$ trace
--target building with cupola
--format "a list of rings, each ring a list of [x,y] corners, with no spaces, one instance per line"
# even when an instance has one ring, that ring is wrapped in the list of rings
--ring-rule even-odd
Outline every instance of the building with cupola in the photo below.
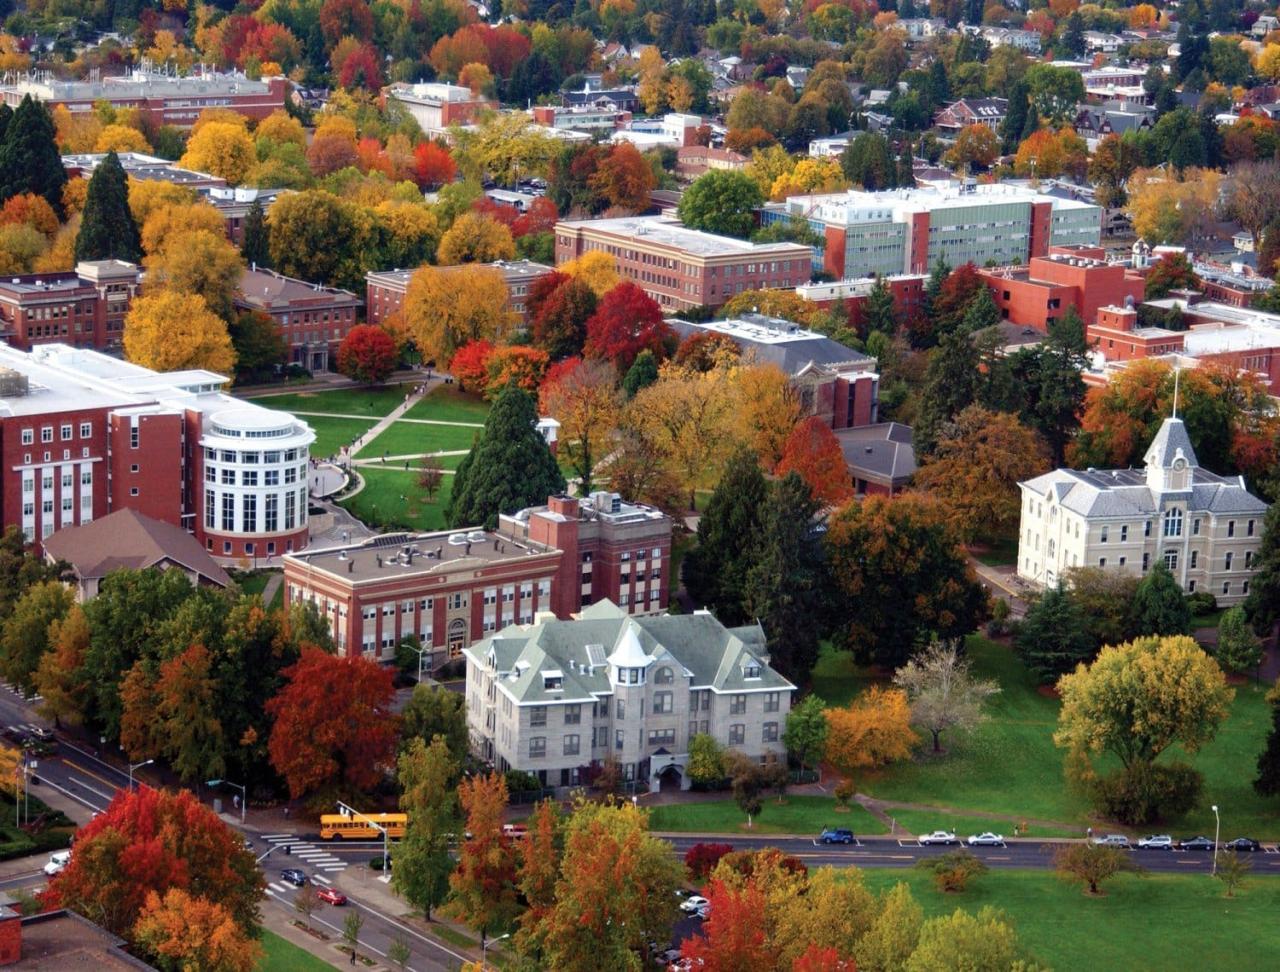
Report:
[[[1058,469],[1020,484],[1021,512],[1017,576],[1040,587],[1050,587],[1069,579],[1070,568],[1091,566],[1144,576],[1157,561],[1164,564],[1187,593],[1207,591],[1226,607],[1247,597],[1268,504],[1248,492],[1242,476],[1222,476],[1201,467],[1182,419],[1167,417],[1144,456],[1144,469]]]
[[[513,769],[531,772],[547,787],[583,785],[607,761],[617,761],[625,780],[646,783],[653,789],[688,789],[688,742],[701,733],[753,759],[784,758],[782,734],[795,686],[772,668],[761,625],[727,628],[706,610],[687,615],[633,615],[606,600],[586,606],[572,621],[540,615],[536,623],[511,625],[466,648],[466,711],[473,752],[502,772]]]

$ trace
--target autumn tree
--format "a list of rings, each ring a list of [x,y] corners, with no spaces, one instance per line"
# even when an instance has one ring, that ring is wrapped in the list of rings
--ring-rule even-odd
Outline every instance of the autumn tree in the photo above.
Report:
[[[581,353],[587,334],[587,323],[597,309],[598,297],[586,282],[557,275],[561,279],[537,304],[532,316],[531,331],[534,342],[547,351],[553,358],[560,359]]]
[[[243,181],[257,161],[256,149],[253,140],[243,126],[225,122],[215,122],[203,126],[191,136],[187,143],[186,150],[178,163],[181,167],[210,173],[226,180],[232,185],[237,185]]]
[[[935,969],[963,967],[978,972],[1000,972],[1011,969],[1030,969],[1021,953],[1015,929],[1002,912],[989,906],[985,906],[975,915],[958,908],[951,915],[931,918],[922,924],[915,948],[905,967],[905,972],[928,972]]]
[[[986,718],[983,707],[986,700],[1001,690],[995,681],[974,678],[970,661],[959,654],[955,646],[935,643],[918,654],[894,673],[894,684],[906,692],[910,703],[912,724],[931,733],[934,754],[941,753],[941,733],[952,730],[971,731]]]
[[[398,721],[390,707],[394,694],[391,671],[355,653],[337,657],[313,647],[305,647],[299,660],[282,672],[286,684],[265,708],[275,719],[268,746],[272,766],[283,776],[294,798],[324,787],[347,787],[362,791],[373,788],[391,762],[398,736]]]
[[[191,894],[179,887],[172,887],[162,895],[153,890],[148,892],[142,911],[132,931],[132,939],[157,968],[169,972],[181,972],[197,968],[205,972],[250,972],[257,967],[263,950],[236,921],[226,906]]]
[[[989,126],[982,124],[972,124],[963,128],[957,135],[953,145],[944,156],[946,163],[954,168],[966,170],[975,165],[982,168],[990,167],[999,154],[1000,145],[998,136]]]
[[[56,130],[47,106],[27,94],[5,122],[0,147],[0,200],[27,193],[43,196],[58,215],[63,213],[62,191],[69,180],[56,144]]]
[[[512,259],[515,255],[514,241],[508,229],[490,217],[472,212],[462,214],[441,238],[437,254],[438,261],[444,265],[471,263],[484,263]]]
[[[589,180],[589,187],[606,201],[609,207],[634,213],[642,212],[649,207],[650,193],[657,185],[653,170],[635,146],[629,142],[623,141],[613,147],[597,168]]]
[[[123,343],[128,361],[162,372],[190,369],[203,369],[226,374],[234,368],[235,354],[225,321],[211,311],[202,296],[164,290],[136,298],[125,320]]]
[[[782,458],[774,472],[779,476],[791,471],[797,472],[809,487],[814,498],[832,505],[839,505],[852,497],[853,492],[850,474],[839,441],[826,423],[813,415],[795,426],[784,447]]]
[[[55,726],[82,724],[85,712],[86,688],[79,675],[90,639],[89,626],[83,610],[77,605],[72,605],[62,619],[51,624],[48,629],[49,650],[42,655],[32,679],[34,690],[40,697],[39,711],[42,716],[53,720]]]
[[[1260,249],[1263,230],[1273,222],[1280,218],[1280,164],[1273,159],[1244,162],[1233,167],[1231,171],[1226,204],[1231,214],[1251,235],[1255,249]]]
[[[879,910],[867,932],[857,942],[855,956],[860,966],[868,969],[899,970],[904,969],[917,943],[924,920],[922,907],[915,901],[907,884],[898,882],[878,900]]]
[[[436,734],[428,745],[421,736],[415,736],[398,760],[398,777],[401,787],[400,807],[408,819],[404,837],[395,845],[392,885],[430,921],[432,908],[443,903],[449,894],[449,877],[455,865],[449,848],[450,837],[457,831],[457,807],[452,785],[458,767],[444,737]]]
[[[516,859],[510,838],[502,831],[508,796],[506,784],[502,776],[492,773],[487,775],[476,775],[464,780],[458,788],[458,798],[464,814],[466,836],[459,847],[458,864],[449,881],[458,910],[467,924],[479,931],[483,942],[490,931],[505,928],[517,913],[516,890]]]
[[[43,658],[51,647],[51,626],[66,617],[74,602],[74,595],[70,588],[55,579],[31,586],[16,602],[0,630],[0,671],[6,679],[27,694],[34,692],[34,678]]]
[[[873,686],[843,707],[826,709],[828,731],[825,756],[827,761],[847,778],[852,779],[859,773],[908,758],[918,740],[911,727],[911,709],[907,693],[901,689]]]
[[[1048,179],[1062,177],[1077,180],[1085,178],[1089,164],[1089,156],[1086,142],[1069,127],[1056,131],[1046,128],[1035,131],[1020,143],[1014,158],[1014,168],[1017,175]]]
[[[506,284],[500,271],[490,267],[470,266],[447,270],[424,266],[414,273],[409,282],[403,306],[404,323],[425,360],[440,363],[450,361],[458,350],[471,341],[494,342],[504,337],[514,325],[515,319],[507,305],[508,297]]]
[[[368,385],[380,385],[394,372],[399,360],[399,351],[395,341],[383,328],[369,325],[357,325],[350,330],[339,347],[337,354],[337,364],[339,372],[354,381]]]
[[[627,370],[641,350],[648,349],[661,356],[673,333],[663,318],[660,306],[637,285],[628,281],[616,286],[606,294],[586,324],[586,339],[583,351],[586,357],[607,360],[621,373]]]
[[[361,256],[371,244],[372,225],[352,202],[320,190],[304,190],[284,195],[272,205],[269,223],[269,248],[272,267],[280,273],[300,279],[353,289],[363,286],[365,270]]]
[[[621,282],[614,259],[611,255],[601,250],[592,250],[559,266],[558,272],[584,283],[591,288],[598,298],[602,298]]]
[[[1196,241],[1212,231],[1222,187],[1222,175],[1216,171],[1189,166],[1180,173],[1174,170],[1138,169],[1131,174],[1126,185],[1127,199],[1125,210],[1132,220],[1135,232],[1150,244],[1182,244]]]
[[[740,887],[728,887],[722,880],[713,878],[704,891],[712,909],[702,928],[702,934],[688,937],[681,949],[681,958],[708,972],[735,972],[739,970],[773,968],[772,955],[764,924],[759,919],[765,909],[765,896],[753,880]]]
[[[1065,880],[1083,885],[1087,894],[1097,896],[1103,893],[1100,889],[1101,884],[1123,870],[1134,870],[1125,851],[1118,848],[1087,843],[1062,844],[1055,852],[1053,858],[1055,870]]]
[[[250,934],[257,928],[264,881],[251,852],[244,849],[242,837],[226,825],[188,791],[171,792],[143,786],[131,792],[120,790],[109,806],[78,831],[73,860],[49,883],[50,902],[76,911],[115,934],[128,935],[144,911],[150,894],[163,895],[174,888],[227,911],[238,929]]]
[[[608,445],[616,430],[621,412],[621,401],[616,372],[612,365],[600,360],[577,361],[570,370],[561,373],[555,382],[544,383],[540,396],[540,411],[560,421],[559,440],[560,454],[567,458],[578,478],[580,495],[589,495],[593,488],[593,477],[598,461],[607,454]]]
[[[223,703],[215,679],[215,660],[203,644],[196,643],[158,665],[152,676],[148,662],[140,661],[128,672],[122,686],[121,746],[135,759],[165,757],[184,782],[226,773],[224,732],[220,708]]]
[[[235,293],[240,284],[244,266],[239,252],[220,229],[216,233],[203,230],[183,234],[180,241],[171,236],[161,249],[150,252],[144,261],[151,293],[162,290],[185,295],[202,297],[208,309],[225,321],[231,321],[235,314],[233,303]]]

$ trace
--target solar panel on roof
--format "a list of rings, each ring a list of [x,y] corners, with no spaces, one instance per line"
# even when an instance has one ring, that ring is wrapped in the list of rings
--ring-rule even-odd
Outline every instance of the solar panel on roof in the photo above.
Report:
[[[400,545],[409,539],[411,535],[406,533],[397,533],[378,536],[374,540],[373,546],[377,548]]]
[[[605,663],[604,646],[600,644],[590,644],[586,646],[589,662],[591,666],[604,665]]]

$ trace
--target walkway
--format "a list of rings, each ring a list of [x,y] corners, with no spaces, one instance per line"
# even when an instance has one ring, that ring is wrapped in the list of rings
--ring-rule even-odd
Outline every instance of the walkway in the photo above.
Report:
[[[275,573],[270,577],[261,594],[261,598],[263,605],[269,607],[283,582],[283,573]]]
[[[370,429],[355,440],[347,451],[347,456],[354,457],[361,449],[403,416],[412,406],[425,397],[425,391],[430,383],[425,381],[419,388],[412,392],[407,393],[403,402],[380,420]]]

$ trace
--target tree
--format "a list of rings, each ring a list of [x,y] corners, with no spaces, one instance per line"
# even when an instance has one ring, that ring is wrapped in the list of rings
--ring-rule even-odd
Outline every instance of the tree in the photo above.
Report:
[[[1280,690],[1274,686],[1267,696],[1267,700],[1271,707],[1272,724],[1265,748],[1258,758],[1257,763],[1258,774],[1253,783],[1253,788],[1260,796],[1275,796],[1280,794]]]
[[[66,617],[74,602],[74,596],[70,588],[56,580],[49,580],[31,587],[18,599],[0,631],[0,671],[9,682],[17,686],[26,694],[31,695],[34,689],[34,676],[44,656],[51,648],[50,627]]]
[[[959,908],[949,916],[931,918],[922,924],[915,949],[904,968],[906,972],[927,972],[931,970],[963,968],[972,972],[994,972],[1027,967],[1020,959],[1020,951],[1015,929],[1002,912],[985,905],[975,916]]]
[[[507,306],[508,296],[505,282],[500,271],[490,267],[468,266],[449,271],[423,266],[410,279],[403,306],[405,324],[425,360],[440,363],[450,361],[458,350],[471,341],[499,341],[514,326],[515,318]]]
[[[698,733],[691,738],[689,744],[689,758],[686,770],[692,784],[700,786],[714,786],[722,783],[726,775],[725,762],[726,756],[724,748],[713,736],[705,733]]]
[[[503,817],[508,797],[506,784],[502,776],[492,773],[484,776],[478,775],[463,780],[458,789],[458,797],[465,815],[465,838],[461,843],[457,868],[450,877],[450,885],[460,914],[469,925],[479,931],[483,942],[489,930],[503,927],[516,915],[515,858],[509,837],[503,832]]]
[[[35,691],[41,698],[38,711],[41,715],[54,721],[55,726],[81,724],[84,717],[86,697],[86,687],[81,680],[80,672],[90,640],[89,626],[83,610],[77,605],[72,605],[62,619],[49,625],[48,632],[49,650],[43,654],[32,680]]]
[[[244,260],[248,265],[264,268],[270,268],[269,235],[262,203],[255,198],[246,215],[243,227],[243,241],[241,245],[241,253]]]
[[[1074,670],[1077,665],[1091,661],[1099,645],[1090,631],[1089,619],[1070,593],[1060,584],[1041,593],[1028,607],[1024,618],[1017,627],[1014,636],[1014,644],[1022,660],[1042,684],[1054,684],[1061,675]]]
[[[1261,540],[1254,561],[1254,570],[1250,580],[1250,592],[1243,606],[1248,619],[1256,631],[1269,632],[1280,618],[1280,504],[1273,504],[1268,510],[1263,520]]]
[[[509,230],[504,226],[490,217],[469,211],[461,215],[441,238],[437,254],[438,261],[444,265],[471,263],[484,263],[512,259],[515,255],[514,241]]]
[[[672,336],[672,331],[663,318],[661,307],[636,284],[628,281],[616,286],[605,295],[592,315],[586,322],[586,339],[583,350],[585,357],[607,360],[622,374],[629,369],[640,351],[647,349],[658,355],[664,354],[665,345]]]
[[[1280,165],[1273,159],[1261,161],[1246,161],[1235,166],[1231,171],[1227,202],[1227,207],[1236,220],[1250,233],[1255,248],[1260,248],[1263,230],[1280,217]]]
[[[430,921],[432,908],[443,903],[450,893],[449,877],[455,866],[449,847],[450,838],[457,829],[455,800],[452,785],[458,766],[443,736],[435,735],[429,744],[416,735],[398,761],[398,775],[402,791],[400,806],[408,820],[404,837],[395,846],[392,885]]]
[[[921,393],[921,402],[914,430],[914,442],[918,454],[928,454],[933,448],[941,428],[978,400],[978,391],[981,380],[980,355],[971,334],[962,328],[943,333],[938,346],[930,356]]]
[[[456,171],[456,165],[447,148],[434,141],[423,141],[414,147],[415,173],[418,184],[424,188],[431,188],[452,182]]]
[[[534,427],[537,417],[532,396],[517,388],[508,387],[500,393],[471,452],[462,460],[455,474],[446,519],[452,526],[496,525],[498,513],[512,513],[564,491],[566,482],[545,441]]]
[[[1154,263],[1148,273],[1147,280],[1147,300],[1164,299],[1173,289],[1195,289],[1199,284],[1190,262],[1184,254],[1167,254]]]
[[[308,645],[297,662],[282,671],[286,685],[266,705],[266,711],[275,718],[268,745],[272,766],[281,774],[294,798],[323,787],[347,786],[361,791],[374,787],[392,761],[398,732],[398,720],[390,709],[394,694],[391,671],[357,654],[336,657]]]
[[[902,970],[915,948],[924,919],[922,907],[915,901],[907,884],[899,882],[880,898],[878,911],[869,930],[857,942],[855,952],[859,967],[882,970]]]
[[[43,103],[25,95],[4,126],[3,143],[0,147],[0,199],[7,199],[23,193],[32,193],[43,197],[58,215],[64,214],[62,196],[68,178],[57,145],[55,128],[49,112]]]
[[[311,919],[314,912],[321,906],[315,884],[308,882],[294,894],[294,907],[297,912],[302,915],[307,924],[309,930],[311,926]]]
[[[190,894],[179,888],[171,888],[162,896],[152,890],[148,894],[143,909],[132,932],[132,939],[156,966],[165,972],[181,972],[196,968],[210,972],[250,972],[257,967],[263,950],[237,922],[225,906]]]
[[[237,375],[250,377],[269,375],[287,360],[289,348],[280,325],[272,316],[262,311],[254,309],[239,312],[230,323],[229,332],[236,359]]]
[[[650,206],[650,192],[657,186],[653,170],[634,145],[624,141],[614,146],[604,158],[588,181],[589,187],[607,201],[609,207],[634,213],[642,212]]]
[[[114,150],[95,169],[90,180],[81,222],[75,245],[75,257],[76,261],[116,259],[136,263],[141,260],[142,254],[138,228],[128,207],[128,180]]]
[[[1191,610],[1176,580],[1160,558],[1156,558],[1156,562],[1137,587],[1133,604],[1133,618],[1134,630],[1137,635],[1172,635],[1187,634],[1190,630]]]
[[[541,349],[522,345],[502,345],[495,348],[486,361],[487,377],[484,395],[492,400],[505,388],[514,387],[534,393],[543,382],[550,363],[548,353]]]
[[[963,892],[972,878],[987,873],[988,868],[980,859],[967,849],[946,852],[940,856],[918,859],[914,867],[932,874],[937,889],[944,893],[956,893]]]
[[[235,315],[233,304],[234,294],[239,286],[244,268],[239,252],[226,238],[222,229],[215,232],[201,230],[184,234],[179,242],[170,236],[163,247],[148,254],[145,261],[148,282],[153,292],[161,289],[181,294],[202,297],[209,309],[224,321],[231,321]]]
[[[605,455],[619,423],[621,412],[621,400],[617,385],[617,373],[613,366],[602,360],[580,361],[553,383],[549,380],[544,384],[540,397],[540,411],[558,420],[561,424],[559,432],[560,452],[570,463],[579,480],[579,493],[584,496],[591,494],[597,462]]]
[[[1263,653],[1261,641],[1248,622],[1243,607],[1238,605],[1225,611],[1219,622],[1219,639],[1215,656],[1225,670],[1239,674],[1258,668],[1262,661]]]
[[[909,757],[918,740],[911,728],[911,710],[906,692],[895,688],[887,689],[875,684],[844,707],[827,709],[828,732],[825,758],[838,771],[851,780],[861,771],[877,768]]]
[[[765,785],[762,769],[758,762],[735,751],[730,751],[727,758],[728,773],[735,802],[741,811],[746,815],[748,828],[752,825],[752,818],[760,813],[762,806],[760,795]]]
[[[895,667],[903,664],[918,645],[930,637],[949,640],[972,632],[985,619],[989,604],[984,590],[973,575],[945,513],[936,501],[911,494],[892,499],[876,496],[845,506],[831,518],[827,535],[831,575],[846,599],[840,606],[843,643],[853,647],[860,658]]]
[[[888,139],[884,136],[873,132],[860,132],[848,145],[840,157],[841,167],[846,178],[868,191],[875,191],[894,187],[897,182],[897,175]]]
[[[941,736],[943,732],[953,730],[969,731],[985,720],[983,705],[987,699],[1001,691],[997,682],[973,678],[971,661],[960,656],[954,646],[934,643],[894,673],[894,684],[906,691],[911,707],[911,722],[931,733],[934,754],[941,753]]]
[[[352,380],[368,385],[380,385],[394,372],[399,360],[399,350],[395,341],[383,328],[370,325],[357,325],[350,330],[339,347],[337,354],[338,371]]]
[[[795,426],[784,445],[782,458],[774,472],[780,476],[793,471],[799,474],[808,486],[814,498],[827,504],[838,505],[850,499],[853,494],[851,478],[845,458],[838,439],[823,420],[816,416],[811,416]]]
[[[765,896],[755,881],[747,881],[740,887],[729,886],[721,879],[713,878],[705,891],[711,910],[702,927],[702,934],[688,937],[681,948],[681,957],[694,967],[712,972],[733,972],[737,970],[770,968],[774,966],[764,923],[759,919],[765,910]]]
[[[825,752],[828,726],[825,714],[825,703],[815,695],[810,695],[791,708],[786,719],[782,739],[789,755],[799,763],[802,771],[809,765],[815,765]]]
[[[437,736],[442,737],[453,760],[461,766],[469,751],[469,733],[466,722],[465,696],[441,686],[422,683],[416,686],[400,713],[402,750],[407,748],[417,738],[428,744]]]
[[[556,886],[562,857],[564,822],[557,803],[551,800],[543,800],[538,803],[530,817],[527,832],[521,843],[518,886],[528,906],[519,919],[521,928],[516,937],[516,943],[521,953],[541,959],[541,949],[538,937],[540,926],[555,904]]]
[[[641,389],[651,386],[658,380],[659,370],[656,356],[651,350],[643,349],[636,357],[632,365],[625,374],[622,381],[622,389],[628,399],[632,399]]]
[[[221,373],[230,372],[235,364],[235,354],[225,322],[210,310],[202,295],[164,290],[135,298],[125,321],[123,344],[128,361],[159,371],[172,371],[188,369],[205,369]]]
[[[1036,64],[1026,72],[1025,79],[1031,104],[1039,117],[1055,127],[1059,127],[1068,122],[1072,121],[1077,105],[1085,100],[1084,86],[1080,73],[1068,67],[1060,67],[1048,64]]]
[[[712,170],[699,177],[683,194],[676,211],[682,223],[690,228],[746,239],[756,224],[755,211],[765,200],[760,188],[746,173],[726,170]]]
[[[243,848],[243,839],[187,791],[167,792],[146,786],[133,791],[119,791],[109,806],[78,831],[73,860],[49,884],[50,902],[76,911],[115,934],[127,935],[137,922],[151,893],[162,895],[174,888],[227,910],[240,930],[252,933],[258,925],[259,905],[266,885],[251,853]]]
[[[617,286],[621,281],[613,257],[603,250],[592,250],[560,266],[559,272],[571,278],[587,284],[599,298],[603,297]]]
[[[949,166],[967,171],[973,165],[983,168],[989,167],[999,155],[1000,143],[995,131],[985,124],[974,124],[964,127],[957,135],[954,143],[943,158]]]
[[[359,935],[365,920],[358,910],[352,909],[344,918],[342,933],[343,939],[351,951],[353,965],[358,957]]]
[[[448,362],[449,371],[462,389],[474,392],[483,392],[487,387],[489,376],[488,363],[495,350],[493,344],[485,340],[471,340],[456,351]]]
[[[1236,889],[1244,886],[1252,867],[1252,861],[1239,852],[1231,851],[1215,851],[1216,865],[1214,876],[1224,885],[1226,898],[1233,898]]]
[[[559,359],[580,354],[586,339],[586,325],[598,306],[598,298],[589,285],[581,280],[567,278],[557,273],[557,285],[538,302],[532,313],[531,330],[534,341],[554,358]]]
[[[226,180],[232,185],[237,185],[244,181],[250,170],[257,162],[256,148],[252,139],[243,126],[228,122],[212,122],[201,127],[193,133],[187,143],[186,150],[178,163],[181,167],[210,173]]]
[[[698,544],[686,556],[683,567],[685,586],[695,603],[708,605],[723,623],[734,624],[745,620],[742,610],[747,575],[756,551],[756,540],[762,528],[768,496],[768,487],[756,458],[745,450],[738,450],[730,460],[698,523]]]
[[[284,195],[273,204],[269,224],[269,248],[272,267],[280,273],[300,279],[353,288],[363,285],[365,270],[361,262],[361,251],[368,244],[366,223],[352,203],[321,190],[305,190]]]
[[[947,506],[960,537],[997,542],[1016,533],[1022,503],[1018,484],[1048,470],[1050,459],[1047,450],[1037,435],[1008,413],[989,411],[977,405],[970,405],[939,429],[936,445],[912,481],[915,487],[933,495]]]
[[[1123,870],[1132,870],[1129,859],[1125,852],[1118,848],[1087,843],[1062,844],[1054,853],[1053,862],[1058,875],[1069,882],[1084,884],[1087,895],[1101,895],[1100,884]]]

